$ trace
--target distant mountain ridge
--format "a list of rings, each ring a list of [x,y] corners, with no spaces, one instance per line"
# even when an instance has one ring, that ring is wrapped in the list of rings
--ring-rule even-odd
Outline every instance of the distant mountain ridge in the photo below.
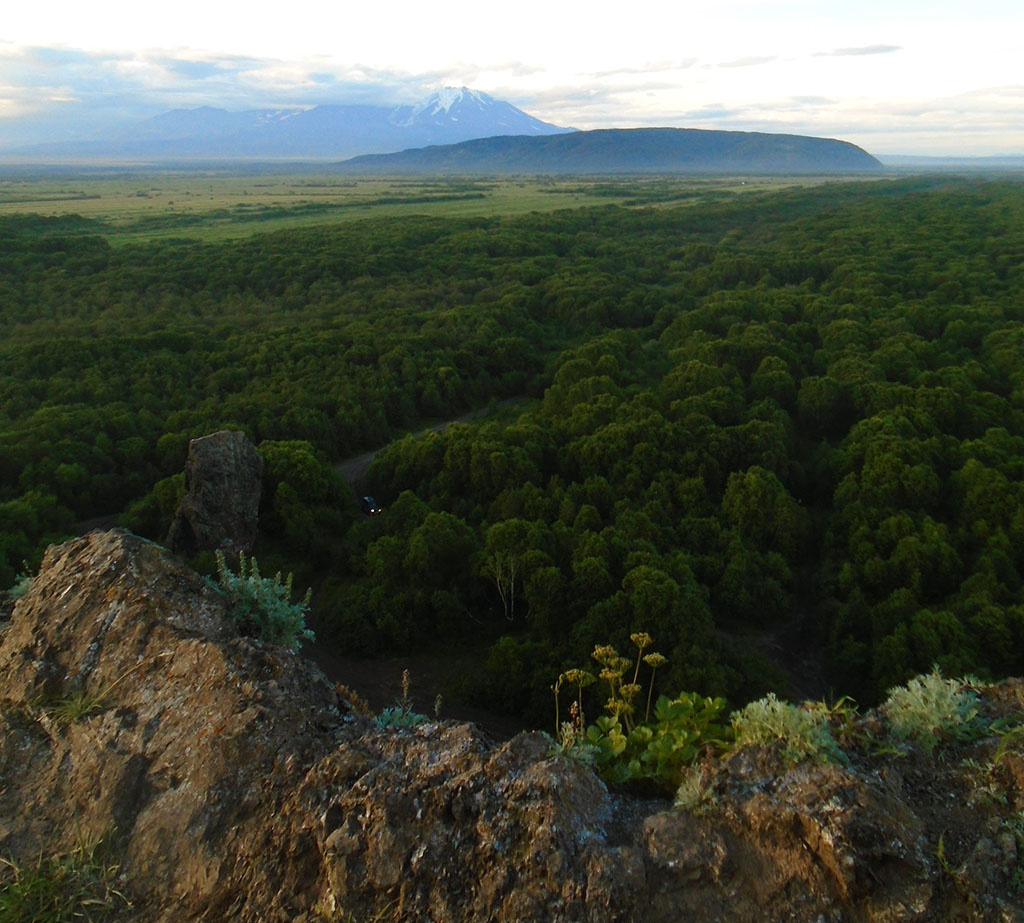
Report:
[[[327,105],[232,112],[211,107],[173,110],[146,120],[125,125],[102,138],[35,145],[18,153],[120,157],[158,157],[167,159],[236,158],[346,158],[365,153],[376,153],[443,144],[496,135],[544,135],[570,131],[535,118],[508,103],[464,87],[440,89],[417,106]]]
[[[839,140],[782,134],[673,128],[642,128],[634,129],[605,129],[539,137],[492,137],[389,154],[357,156],[338,165],[340,171],[354,173],[704,173],[838,173],[871,172],[883,169],[881,162],[856,145]]]

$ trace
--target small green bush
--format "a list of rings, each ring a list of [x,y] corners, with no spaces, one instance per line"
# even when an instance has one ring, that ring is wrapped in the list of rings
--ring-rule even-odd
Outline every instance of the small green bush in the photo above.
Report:
[[[653,682],[656,670],[668,661],[656,652],[643,654],[653,641],[648,634],[641,632],[630,636],[638,651],[635,661],[621,656],[610,645],[598,645],[592,655],[601,667],[599,678],[607,684],[609,696],[604,708],[610,714],[599,716],[593,725],[585,726],[582,691],[598,679],[586,671],[575,669],[562,673],[551,690],[555,693],[557,746],[562,753],[593,765],[602,778],[611,783],[650,783],[668,791],[677,790],[685,770],[705,747],[722,745],[729,730],[717,722],[726,705],[723,699],[702,697],[694,693],[682,693],[674,699],[661,695],[654,704],[651,721]],[[569,721],[560,722],[558,707],[560,692],[564,686],[576,687],[576,699],[571,703]],[[640,677],[642,663],[650,670],[643,722],[637,722],[636,717],[643,690]]]
[[[301,602],[291,603],[292,585],[292,573],[283,582],[279,571],[274,578],[262,578],[255,558],[239,554],[239,574],[234,574],[228,567],[222,552],[216,551],[216,558],[219,587],[234,604],[236,620],[244,627],[251,628],[257,636],[266,641],[286,647],[290,650],[297,650],[303,640],[314,640],[314,633],[305,627],[305,619],[311,594],[309,589]]]
[[[806,759],[816,762],[842,762],[844,758],[841,750],[831,732],[829,724],[829,710],[822,702],[798,706],[779,700],[772,692],[765,697],[750,703],[732,716],[736,747],[751,745],[767,746],[780,742],[784,745],[782,752],[785,759],[794,764]]]
[[[932,673],[919,676],[909,681],[906,685],[891,689],[881,709],[887,718],[893,734],[901,740],[911,740],[929,754],[942,744],[972,739],[982,733],[984,725],[979,716],[981,701],[973,689],[977,681],[969,679],[944,679],[936,667]]]

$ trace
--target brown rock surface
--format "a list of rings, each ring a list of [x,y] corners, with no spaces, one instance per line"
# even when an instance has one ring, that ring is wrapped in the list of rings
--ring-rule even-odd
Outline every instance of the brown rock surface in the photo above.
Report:
[[[432,723],[413,730],[388,730],[347,711],[318,669],[298,656],[237,634],[221,595],[159,547],[121,532],[91,534],[48,551],[38,575],[0,638],[0,855],[22,860],[68,847],[81,835],[106,835],[121,863],[120,886],[134,906],[119,918],[135,921],[324,921],[328,920],[465,921],[694,921],[1024,919],[1010,882],[1019,865],[1011,818],[1024,807],[1016,749],[985,779],[993,798],[982,798],[970,766],[912,757],[844,765],[784,767],[772,751],[746,750],[701,765],[709,796],[700,815],[670,809],[668,802],[611,794],[586,766],[552,755],[545,737],[526,733],[498,746],[469,724]],[[58,720],[54,705],[76,692],[89,695],[97,707],[76,720]],[[974,748],[978,765],[992,757],[995,741]],[[935,852],[944,833],[944,862]]]
[[[185,495],[168,531],[167,546],[178,555],[191,556],[203,551],[221,550],[231,553],[251,550],[257,534],[263,460],[243,432],[225,430],[191,441],[185,468]]]

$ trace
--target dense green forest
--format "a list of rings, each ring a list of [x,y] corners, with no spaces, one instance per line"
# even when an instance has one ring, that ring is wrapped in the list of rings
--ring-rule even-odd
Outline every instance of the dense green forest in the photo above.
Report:
[[[892,685],[931,668],[993,676],[1024,672],[1024,183],[916,177],[744,194],[710,193],[680,206],[602,206],[508,218],[383,218],[283,231],[230,242],[163,241],[114,248],[85,217],[0,217],[0,587],[83,520],[116,512],[134,530],[160,538],[177,502],[188,439],[225,427],[245,429],[267,460],[259,553],[292,568],[315,588],[315,627],[321,640],[349,652],[370,653],[447,643],[480,647],[480,669],[463,687],[498,707],[543,721],[558,670],[585,662],[595,642],[627,646],[630,631],[647,630],[670,661],[658,683],[742,701],[788,682],[764,641],[786,635],[820,658],[833,690],[870,704]],[[333,463],[420,427],[510,397],[522,397],[487,419],[393,442],[371,468],[372,489],[385,512],[363,519]]]

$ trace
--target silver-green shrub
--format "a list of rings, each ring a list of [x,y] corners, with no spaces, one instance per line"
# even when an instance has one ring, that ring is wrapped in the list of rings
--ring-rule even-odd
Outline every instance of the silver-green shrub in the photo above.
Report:
[[[380,727],[388,729],[411,729],[429,722],[429,718],[424,714],[406,709],[399,705],[384,708],[374,720]]]
[[[682,780],[676,792],[674,804],[676,808],[698,816],[710,813],[718,805],[718,799],[713,787],[701,771],[692,768],[684,773]]]
[[[223,553],[218,550],[216,554],[219,586],[234,604],[234,619],[244,626],[251,626],[259,637],[266,641],[284,646],[291,650],[297,650],[303,640],[314,640],[313,632],[305,627],[305,619],[311,594],[309,589],[301,602],[291,603],[292,585],[292,573],[284,581],[279,571],[274,578],[262,578],[255,558],[239,554],[239,574],[234,574],[227,565]]]
[[[410,670],[404,669],[402,676],[402,693],[401,697],[394,706],[387,707],[374,719],[379,726],[386,729],[409,729],[417,727],[428,722],[429,718],[425,715],[413,710],[410,693],[411,683]],[[435,717],[440,713],[440,695],[435,701]]]
[[[778,699],[772,692],[765,697],[750,703],[732,716],[736,747],[751,745],[766,746],[782,742],[784,758],[793,764],[808,759],[817,762],[840,762],[844,757],[830,730],[827,707],[822,702],[796,706]]]
[[[982,726],[980,718],[981,700],[972,688],[978,682],[968,679],[944,679],[936,667],[932,672],[911,679],[906,685],[889,690],[888,697],[881,707],[894,735],[903,740],[910,740],[929,753],[944,743],[970,739],[980,733]]]
[[[6,593],[10,599],[18,599],[24,596],[30,589],[33,578],[31,574],[23,572],[16,575],[15,581]]]

